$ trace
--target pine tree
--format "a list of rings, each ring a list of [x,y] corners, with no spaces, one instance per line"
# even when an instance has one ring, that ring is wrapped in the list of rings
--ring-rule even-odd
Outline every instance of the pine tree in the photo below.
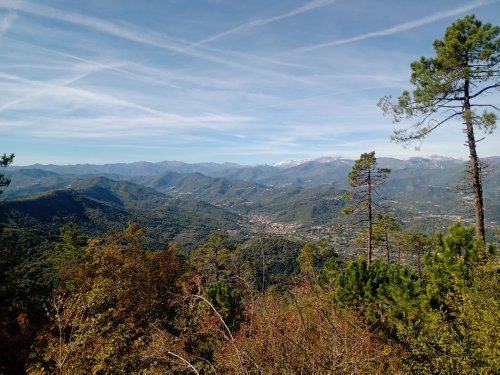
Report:
[[[417,118],[416,122],[411,127],[395,130],[392,140],[405,143],[424,138],[435,129],[446,123],[462,120],[469,150],[471,180],[474,199],[477,238],[485,238],[483,197],[480,164],[476,149],[477,143],[475,129],[481,130],[486,134],[491,134],[496,126],[497,114],[500,110],[496,104],[489,103],[484,100],[485,96],[500,89],[500,27],[494,27],[489,23],[484,24],[472,15],[456,21],[447,29],[443,40],[434,40],[435,57],[428,58],[423,57],[411,64],[411,83],[416,86],[412,93],[405,90],[395,103],[389,95],[381,99],[379,105],[384,113],[392,114],[395,124],[405,118]]]
[[[189,259],[189,263],[193,270],[198,273],[202,280],[203,284],[207,284],[213,282],[225,281],[226,271],[225,269],[230,259],[230,252],[225,243],[225,235],[220,232],[214,232],[209,237],[206,243],[194,252]]]
[[[389,264],[390,260],[390,243],[389,238],[391,233],[395,232],[400,231],[400,227],[396,222],[394,218],[388,215],[380,213],[375,214],[375,220],[373,228],[373,238],[375,245],[382,245],[385,247],[386,255],[386,260]]]
[[[368,226],[368,233],[367,238],[368,244],[367,249],[368,263],[372,260],[372,245],[374,216],[373,213],[375,204],[375,196],[378,195],[378,188],[388,176],[390,169],[386,168],[378,168],[375,155],[375,151],[368,153],[363,153],[355,163],[348,175],[349,184],[352,190],[344,195],[345,199],[353,200],[354,203],[344,208],[344,214],[351,214],[362,213],[363,217],[359,222],[366,222]]]
[[[9,166],[13,161],[15,156],[14,154],[10,154],[10,155],[5,154],[0,157],[0,168],[5,168]],[[4,173],[0,173],[0,187],[5,187],[9,186],[10,182],[11,182],[10,179],[6,178]],[[0,194],[3,192],[3,191],[4,190],[0,189]]]

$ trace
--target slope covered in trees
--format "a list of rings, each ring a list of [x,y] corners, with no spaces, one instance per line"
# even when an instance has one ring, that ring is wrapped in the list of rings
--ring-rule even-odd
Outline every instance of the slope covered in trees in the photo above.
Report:
[[[116,205],[120,208],[137,208],[147,213],[149,207],[154,206],[162,196],[144,186],[149,187],[175,198],[180,206],[193,206],[195,201],[201,201],[238,215],[244,223],[254,214],[266,216],[271,222],[288,225],[290,230],[297,230],[303,233],[314,232],[313,227],[323,226],[322,235],[327,235],[327,226],[338,222],[342,216],[341,212],[343,205],[341,197],[348,185],[347,174],[352,167],[354,161],[335,160],[326,162],[310,162],[299,171],[300,165],[288,168],[268,167],[279,186],[262,185],[253,181],[234,180],[229,177],[215,177],[195,173],[181,174],[174,172],[163,172],[157,175],[138,177],[115,175],[110,182],[98,175],[93,176],[60,174],[42,169],[10,169],[9,174],[12,183],[2,196],[2,201],[25,197],[37,193],[69,188]],[[378,157],[379,166],[392,169],[383,188],[383,197],[391,215],[408,228],[432,234],[436,227],[444,229],[458,218],[471,223],[472,194],[464,179],[465,174],[463,161],[450,159],[419,159],[401,160]],[[500,218],[500,192],[499,187],[500,163],[498,158],[489,158],[484,161],[487,166],[483,179],[486,223],[490,229]],[[302,187],[290,185],[293,180],[288,180],[283,173],[300,177]],[[256,166],[253,175],[260,176],[260,168]],[[107,199],[104,195],[105,189],[111,191]],[[126,184],[128,178],[136,185]],[[89,166],[89,173],[95,168]],[[221,165],[218,174],[225,166]],[[490,236],[495,232],[488,230]],[[431,215],[432,221],[426,220]]]
[[[179,249],[172,244],[156,250],[144,244],[143,231],[133,222],[125,230],[90,239],[80,234],[76,225],[63,226],[59,239],[38,253],[26,254],[10,232],[2,233],[3,306],[1,311],[2,371],[10,373],[65,373],[224,372],[228,373],[273,372],[432,372],[467,373],[476,371],[494,373],[500,369],[498,347],[499,273],[495,249],[474,240],[474,228],[457,223],[445,235],[438,233],[423,252],[421,269],[396,259],[390,262],[378,259],[368,263],[364,257],[343,261],[326,242],[297,245],[279,240],[255,240],[245,245],[231,243],[220,233],[214,234],[185,261],[178,257]],[[280,263],[273,260],[282,255],[296,258]],[[259,246],[264,246],[264,264],[260,258]],[[287,271],[279,267],[296,264]]]

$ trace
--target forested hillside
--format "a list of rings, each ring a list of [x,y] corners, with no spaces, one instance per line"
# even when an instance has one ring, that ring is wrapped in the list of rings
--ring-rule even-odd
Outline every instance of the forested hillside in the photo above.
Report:
[[[344,159],[324,160],[307,162],[287,168],[267,166],[263,167],[251,167],[222,164],[181,164],[182,168],[176,163],[142,163],[130,164],[128,169],[124,164],[100,166],[32,166],[24,168],[13,168],[10,174],[11,185],[0,198],[7,202],[22,198],[39,199],[32,194],[60,190],[72,190],[109,206],[111,216],[116,215],[116,209],[129,211],[127,218],[137,220],[143,224],[147,237],[159,235],[155,228],[150,235],[148,220],[161,218],[163,214],[158,213],[161,206],[174,206],[189,212],[184,215],[191,222],[190,215],[214,212],[214,217],[225,218],[211,228],[232,229],[230,223],[236,223],[247,231],[253,215],[265,216],[268,222],[274,223],[275,233],[296,233],[307,238],[329,235],[331,225],[344,223],[342,194],[347,190],[347,175],[354,161]],[[381,191],[381,199],[385,211],[395,217],[403,227],[432,234],[436,228],[445,229],[457,219],[472,224],[473,216],[471,190],[468,186],[465,164],[459,160],[438,158],[400,160],[380,157],[379,165],[392,169]],[[484,197],[486,204],[485,214],[487,226],[493,229],[500,219],[500,158],[494,157],[485,159]],[[156,238],[158,244],[165,240],[174,240],[179,231],[169,231],[169,235]],[[114,221],[102,213],[103,223]],[[205,210],[196,208],[203,202],[208,205]],[[181,173],[174,171],[181,169],[189,173]],[[112,229],[113,225],[107,225],[103,229]],[[492,236],[495,232],[490,230],[488,235]],[[168,208],[164,214],[169,217]],[[82,226],[85,231],[90,226]]]

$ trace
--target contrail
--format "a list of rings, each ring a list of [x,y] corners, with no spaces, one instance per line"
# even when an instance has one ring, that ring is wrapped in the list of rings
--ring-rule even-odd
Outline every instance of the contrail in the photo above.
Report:
[[[208,38],[202,40],[198,42],[192,44],[187,47],[188,49],[200,46],[207,43],[218,39],[244,30],[266,25],[284,19],[310,11],[319,8],[327,6],[333,3],[338,0],[315,0],[295,9],[292,10],[286,13],[268,18],[254,20],[240,25],[233,28],[214,35]]]
[[[478,1],[462,7],[447,11],[441,12],[401,24],[395,26],[390,28],[378,31],[367,33],[349,38],[345,39],[337,40],[300,48],[293,51],[298,53],[311,51],[334,46],[351,43],[368,39],[381,36],[393,35],[394,34],[416,28],[436,21],[461,14],[468,11],[499,1],[497,0],[491,1]]]

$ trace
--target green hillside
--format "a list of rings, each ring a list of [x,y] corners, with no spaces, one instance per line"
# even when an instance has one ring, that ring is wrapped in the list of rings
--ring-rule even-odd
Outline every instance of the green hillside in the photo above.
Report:
[[[10,228],[25,228],[36,229],[53,235],[58,233],[60,227],[72,221],[89,234],[101,234],[106,231],[121,229],[126,222],[135,221],[146,229],[146,235],[149,241],[158,245],[174,240],[185,232],[197,231],[197,236],[191,240],[192,246],[196,246],[196,241],[202,241],[214,230],[223,229],[228,230],[238,228],[240,218],[236,215],[207,203],[192,199],[182,200],[170,197],[152,189],[127,182],[118,182],[103,178],[93,178],[89,180],[73,180],[70,188],[63,190],[56,190],[15,200],[0,202],[0,223]]]

